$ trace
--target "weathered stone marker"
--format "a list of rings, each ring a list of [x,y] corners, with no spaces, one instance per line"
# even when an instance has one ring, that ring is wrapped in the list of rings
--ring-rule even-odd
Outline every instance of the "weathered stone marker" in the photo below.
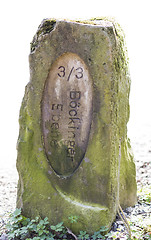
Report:
[[[31,217],[39,215],[43,218],[47,216],[52,224],[56,224],[61,221],[69,228],[76,233],[80,230],[85,230],[91,234],[102,226],[110,227],[115,218],[119,202],[124,207],[134,205],[136,200],[135,166],[131,149],[127,136],[127,124],[129,117],[129,98],[130,82],[122,32],[113,21],[101,20],[94,20],[87,22],[77,22],[47,19],[42,22],[31,44],[30,65],[30,81],[27,86],[20,113],[20,132],[18,140],[18,154],[17,165],[19,176],[17,207],[21,207],[24,215]],[[79,217],[77,223],[71,224],[67,218],[72,215]]]

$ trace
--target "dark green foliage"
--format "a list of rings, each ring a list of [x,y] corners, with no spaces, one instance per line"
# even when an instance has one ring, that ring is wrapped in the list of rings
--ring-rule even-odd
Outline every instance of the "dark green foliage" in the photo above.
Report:
[[[63,225],[63,222],[58,224],[55,226],[50,226],[49,221],[48,223],[48,218],[46,218],[43,220],[38,217],[32,220],[21,215],[21,209],[16,209],[14,213],[12,214],[11,214],[9,222],[7,225],[8,233],[8,238],[9,240],[14,239],[14,240],[21,239],[25,240],[23,239],[32,240],[30,239],[39,240],[54,240],[54,236],[60,231],[62,232],[64,228],[62,225]]]
[[[21,209],[16,209],[10,216],[9,223],[8,221],[7,227],[8,233],[7,231],[7,236],[9,240],[46,240],[55,240],[59,239],[64,240],[97,240],[102,239],[115,240],[123,238],[123,230],[119,229],[115,232],[111,231],[107,234],[106,233],[109,229],[106,227],[101,227],[99,231],[95,232],[91,237],[86,231],[80,231],[79,235],[75,236],[70,230],[63,225],[63,222],[61,222],[56,225],[50,225],[48,218],[41,219],[37,217],[31,220],[21,215]],[[142,215],[136,216],[131,217],[130,226],[131,226],[132,236],[131,240],[140,240],[142,239],[151,240],[151,224],[149,215],[144,220]],[[71,223],[74,224],[78,221],[79,216],[71,216],[67,217]],[[148,198],[146,202],[148,205]],[[144,193],[144,199],[146,199]],[[129,239],[128,237],[127,235],[127,239]],[[148,197],[148,192],[147,195]],[[140,195],[139,198],[140,200]],[[149,203],[150,205],[150,200]]]
[[[90,235],[85,232],[87,231],[80,231],[80,234],[78,235],[78,239],[85,240],[91,238],[88,236]]]
[[[71,223],[76,223],[78,219],[78,216],[69,216],[68,218]]]
[[[50,224],[47,217],[43,220],[38,217],[35,217],[37,218],[31,220],[21,215],[21,209],[16,209],[10,216],[10,217],[9,221],[7,225],[8,233],[8,239],[11,240],[20,240],[18,239],[25,240],[23,239],[30,240],[32,239],[37,240],[50,240],[61,239],[63,240],[68,239],[72,239],[85,240],[90,239],[94,240],[99,239],[105,239],[105,237],[101,234],[108,230],[106,227],[102,227],[99,231],[94,233],[94,235],[90,236],[89,235],[86,231],[80,231],[80,232],[77,238],[69,229],[68,229],[64,227],[63,222],[61,222],[56,225],[50,225]],[[78,216],[69,216],[68,218],[71,223],[76,223],[78,219]]]

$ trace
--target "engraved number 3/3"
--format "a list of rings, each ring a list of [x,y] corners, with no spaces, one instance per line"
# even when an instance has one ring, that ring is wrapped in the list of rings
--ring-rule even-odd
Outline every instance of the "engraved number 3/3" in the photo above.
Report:
[[[76,70],[76,74],[75,75],[77,79],[81,79],[83,76],[83,68],[81,67],[77,67],[79,68],[75,69]],[[64,66],[60,66],[58,69],[59,71],[58,76],[62,78],[63,77],[65,77],[66,73],[65,67]],[[73,66],[72,69],[71,69],[67,78],[67,81],[69,81],[69,80],[74,69],[74,68]]]

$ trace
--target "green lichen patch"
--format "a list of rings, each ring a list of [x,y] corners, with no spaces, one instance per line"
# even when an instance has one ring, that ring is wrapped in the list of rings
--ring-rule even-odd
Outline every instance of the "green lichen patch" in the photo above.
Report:
[[[39,37],[46,34],[50,33],[54,28],[56,23],[56,20],[52,19],[44,19],[38,28],[38,29],[34,37],[32,42],[31,43],[31,52],[33,52],[37,46],[38,44]]]

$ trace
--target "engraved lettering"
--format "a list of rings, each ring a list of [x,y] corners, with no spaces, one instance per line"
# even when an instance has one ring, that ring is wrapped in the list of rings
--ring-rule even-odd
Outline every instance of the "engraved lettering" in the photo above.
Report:
[[[74,158],[75,152],[76,151],[72,148],[68,148],[68,155],[69,153],[68,157],[69,157],[73,156]]]
[[[80,119],[78,118],[69,118],[71,121],[67,124],[73,124],[71,123],[76,124],[75,120],[79,120],[80,123]]]
[[[51,126],[52,129],[59,129],[59,124],[55,122],[56,123],[52,123]]]
[[[92,116],[92,85],[89,73],[88,68],[82,59],[76,54],[67,52],[58,58],[52,65],[45,84],[45,88],[43,94],[41,112],[42,110],[42,128],[45,151],[46,151],[47,158],[51,166],[58,175],[70,177],[78,167],[84,157],[88,143],[90,129]]]
[[[70,110],[69,111],[69,116],[68,129],[71,131],[68,131],[68,138],[70,139],[67,143],[68,149],[67,154],[68,152],[68,156],[66,157],[70,158],[71,161],[74,161],[74,157],[76,153],[75,150],[76,144],[75,140],[77,132],[78,128],[79,129],[78,125],[81,121],[81,120],[78,116],[78,111],[80,111],[76,109],[80,107],[79,99],[80,101],[81,95],[81,91],[70,91],[70,97],[71,101],[69,103]]]
[[[75,141],[69,141],[69,145],[72,147],[76,146],[75,145]]]
[[[69,135],[68,134],[68,138],[75,138],[75,133],[72,131],[68,131]]]
[[[75,101],[71,101],[69,105],[71,108],[76,108],[77,106],[77,102]]]
[[[64,77],[65,75],[65,67],[64,66],[60,66],[58,69],[60,70],[60,73],[58,73],[59,78],[60,77]]]
[[[52,115],[52,121],[59,121],[60,117],[60,115]]]
[[[52,110],[59,110],[63,111],[63,104],[52,104]]]
[[[79,79],[83,77],[83,69],[80,67],[79,67],[75,70],[78,70],[78,73],[76,75],[77,79]]]
[[[71,75],[74,68],[73,66],[72,68],[67,79],[68,82],[69,80]]]
[[[76,116],[77,115],[77,111],[72,109],[72,110],[69,111],[69,115],[72,117]]]
[[[80,99],[81,97],[81,92],[79,91],[71,91],[70,94],[70,98],[73,99]]]

